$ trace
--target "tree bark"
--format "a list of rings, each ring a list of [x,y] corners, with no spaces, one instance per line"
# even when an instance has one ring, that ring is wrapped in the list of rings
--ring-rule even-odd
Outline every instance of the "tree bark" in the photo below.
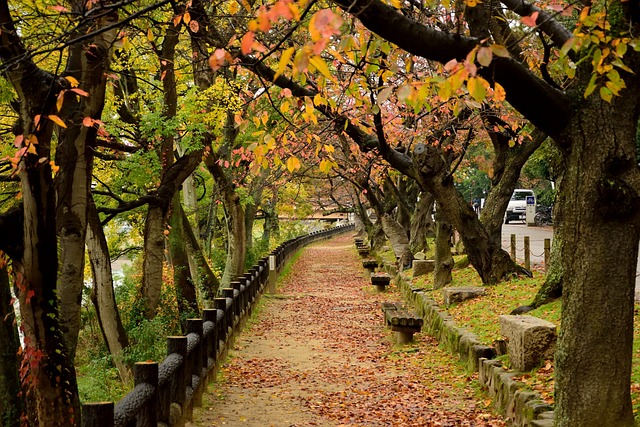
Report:
[[[381,222],[384,233],[387,237],[398,262],[399,269],[402,270],[409,267],[413,259],[413,255],[409,248],[409,240],[405,229],[389,215],[386,214],[381,218]]]
[[[436,231],[435,254],[434,289],[440,289],[452,282],[452,271],[454,263],[451,251],[451,241],[453,232],[453,228],[444,215],[440,214],[440,209],[436,209]]]
[[[0,418],[3,427],[19,427],[24,405],[22,400],[19,396],[21,391],[20,379],[18,374],[19,370],[18,351],[20,344],[18,332],[16,325],[16,318],[11,298],[9,278],[5,265],[0,270]]]
[[[174,286],[175,288],[179,311],[182,318],[189,318],[194,316],[198,317],[199,311],[195,287],[190,272],[188,255],[185,247],[184,222],[184,212],[180,203],[180,196],[177,192],[173,198],[173,207],[170,220],[171,228],[169,235],[169,246],[173,271]]]
[[[204,300],[213,300],[217,295],[220,287],[220,283],[208,264],[199,245],[198,241],[189,222],[185,212],[182,210],[183,219],[182,223],[184,228],[185,244],[190,258],[192,258],[197,270],[196,282],[202,290],[202,296]]]
[[[166,229],[164,208],[157,203],[149,204],[147,215],[145,221],[144,238],[143,275],[141,293],[143,301],[145,316],[148,319],[154,319],[159,304],[162,284],[162,276],[164,257],[165,237],[163,233]]]
[[[225,223],[227,231],[227,257],[221,283],[222,287],[227,287],[234,278],[244,273],[244,265],[246,253],[246,243],[245,238],[246,234],[244,218],[244,210],[240,202],[240,198],[232,188],[223,188],[224,195],[223,202],[225,219]]]
[[[427,241],[427,237],[433,236],[434,230],[434,223],[432,217],[434,202],[433,196],[427,192],[421,192],[420,197],[412,217],[411,224],[410,241],[409,245],[412,253],[423,252],[427,252],[429,248]]]
[[[57,210],[56,214],[60,249],[60,271],[58,279],[58,295],[60,303],[61,322],[64,329],[64,338],[71,360],[74,359],[80,327],[81,302],[84,279],[85,250],[88,204],[89,204],[93,155],[97,133],[97,127],[83,125],[83,118],[88,117],[96,120],[100,119],[104,105],[107,77],[111,56],[111,49],[118,33],[117,29],[113,28],[81,43],[76,43],[70,47],[65,74],[75,77],[79,82],[80,88],[89,93],[87,97],[78,96],[70,90],[65,97],[59,114],[66,123],[67,128],[61,128],[55,159],[60,169],[56,176]],[[91,21],[95,28],[101,28],[114,24],[118,19],[117,9],[113,9],[111,13],[105,14],[101,18]],[[73,2],[74,12],[81,13],[84,9],[84,3]],[[83,24],[76,35],[84,33],[88,28]]]
[[[123,382],[127,383],[131,377],[131,372],[122,359],[124,349],[128,347],[129,340],[121,320],[115,297],[111,264],[107,241],[94,203],[90,203],[88,215],[87,244],[93,279],[93,286],[91,294],[91,299],[95,307],[99,325],[109,352]]]
[[[564,238],[561,255],[563,268],[563,301],[562,322],[556,354],[556,424],[563,427],[578,425],[582,427],[602,426],[623,427],[635,425],[630,393],[631,357],[633,349],[634,291],[640,229],[640,179],[636,157],[636,128],[638,121],[638,78],[625,75],[626,90],[610,104],[593,95],[584,100],[580,94],[574,95],[581,107],[564,132],[556,139],[564,155],[566,167],[556,206],[556,228]]]

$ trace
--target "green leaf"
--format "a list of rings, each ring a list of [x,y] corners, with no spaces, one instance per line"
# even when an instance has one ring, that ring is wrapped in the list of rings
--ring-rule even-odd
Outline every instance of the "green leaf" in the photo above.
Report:
[[[609,103],[611,103],[611,102],[613,95],[611,91],[607,88],[603,86],[604,87],[600,87],[599,94],[600,92],[600,97],[604,100]]]
[[[586,98],[593,93],[596,88],[596,74],[593,74],[586,88],[583,96]]]
[[[478,77],[471,77],[468,79],[467,86],[470,94],[475,101],[481,102],[485,99],[486,95],[486,88],[482,83],[482,79]]]

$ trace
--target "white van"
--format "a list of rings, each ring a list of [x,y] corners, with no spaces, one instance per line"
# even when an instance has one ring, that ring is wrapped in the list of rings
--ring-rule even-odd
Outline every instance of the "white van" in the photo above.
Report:
[[[532,190],[524,189],[515,189],[509,202],[505,215],[504,219],[504,223],[507,224],[512,220],[525,220],[526,214],[526,202],[527,196],[533,196],[535,201],[535,195]]]

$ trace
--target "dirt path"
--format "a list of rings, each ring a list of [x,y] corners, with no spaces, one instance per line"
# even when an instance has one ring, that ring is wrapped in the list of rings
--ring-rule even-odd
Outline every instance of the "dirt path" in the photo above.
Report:
[[[193,426],[253,426],[257,427],[342,426],[503,426],[503,422],[486,411],[483,403],[476,397],[471,378],[436,347],[436,343],[422,334],[416,335],[416,344],[400,347],[393,345],[390,332],[384,328],[380,308],[381,301],[398,301],[400,297],[393,286],[386,293],[375,293],[364,273],[351,236],[347,235],[306,248],[275,296],[264,298],[265,303],[258,316],[237,340],[218,383],[211,384],[203,406],[195,410]]]

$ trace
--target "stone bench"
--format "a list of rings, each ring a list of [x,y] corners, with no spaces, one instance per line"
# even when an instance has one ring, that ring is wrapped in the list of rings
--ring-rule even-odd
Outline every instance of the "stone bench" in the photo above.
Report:
[[[376,268],[378,268],[379,265],[377,260],[375,259],[364,259],[362,262],[363,268],[367,269],[372,275],[374,273]]]
[[[395,339],[398,344],[405,344],[411,342],[413,339],[413,334],[420,331],[423,324],[423,318],[416,314],[416,313],[405,308],[403,304],[398,302],[383,302],[381,307],[384,314],[385,325],[390,327],[395,333]]]
[[[502,335],[507,338],[507,349],[512,367],[520,372],[528,371],[538,366],[541,360],[553,359],[557,340],[556,325],[550,322],[528,315],[501,315],[499,318]]]
[[[381,292],[385,291],[386,286],[388,286],[392,277],[388,274],[383,272],[373,273],[371,277],[372,286],[373,285],[377,291]]]

